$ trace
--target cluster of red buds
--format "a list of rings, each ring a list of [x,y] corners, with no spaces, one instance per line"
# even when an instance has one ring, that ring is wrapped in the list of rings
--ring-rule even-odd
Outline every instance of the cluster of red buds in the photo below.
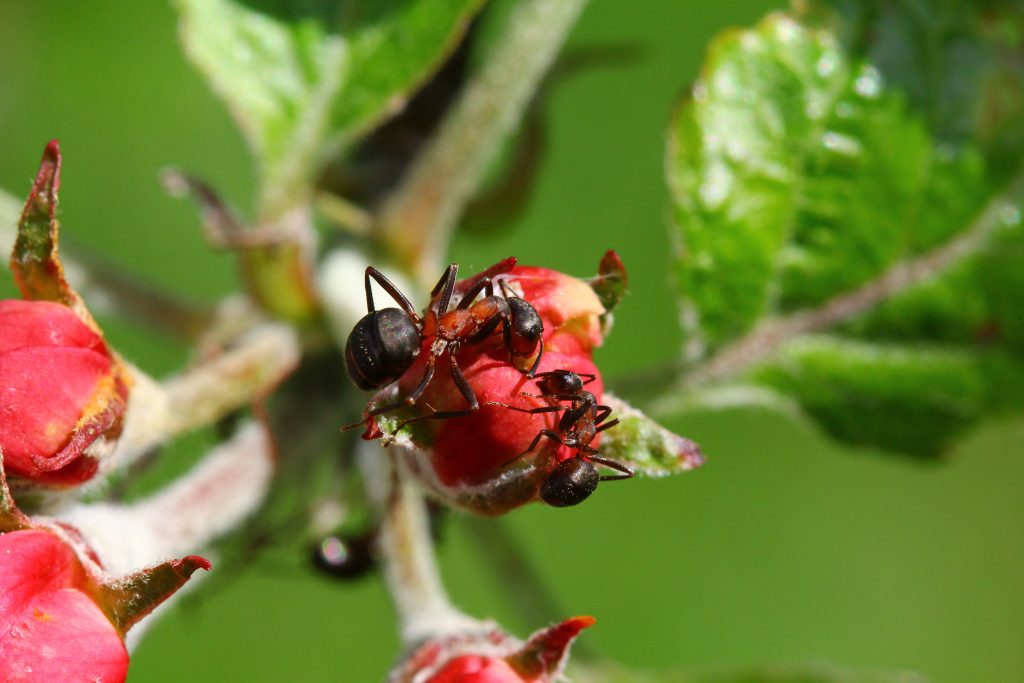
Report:
[[[24,300],[0,300],[0,680],[34,682],[125,681],[129,660],[126,638],[129,630],[182,587],[196,570],[211,568],[206,558],[187,554],[252,512],[265,490],[272,470],[271,447],[264,427],[248,422],[173,486],[131,504],[79,502],[82,491],[99,489],[106,477],[159,439],[167,406],[152,401],[157,384],[124,361],[110,347],[81,297],[66,280],[57,251],[57,195],[61,157],[55,141],[49,144],[20,221],[10,267]],[[213,490],[228,480],[247,488],[246,498],[220,492],[215,500],[192,495],[198,490]],[[140,437],[147,430],[157,437]]]
[[[367,269],[366,286],[370,311],[350,334],[346,357],[350,376],[360,388],[384,387],[371,399],[364,414],[365,438],[395,438],[404,433],[415,448],[408,466],[436,494],[448,502],[481,514],[497,515],[536,499],[555,506],[575,505],[591,495],[600,480],[632,476],[630,468],[598,455],[602,431],[617,424],[608,406],[602,405],[603,383],[592,353],[603,341],[609,313],[594,286],[584,281],[550,269],[518,265],[511,257],[470,278],[456,282],[454,263],[434,289],[426,313],[421,316],[397,288],[373,268]],[[375,279],[403,308],[374,309],[370,280]],[[614,252],[608,252],[601,265],[623,282],[626,274]],[[617,470],[617,474],[599,475],[598,465]]]

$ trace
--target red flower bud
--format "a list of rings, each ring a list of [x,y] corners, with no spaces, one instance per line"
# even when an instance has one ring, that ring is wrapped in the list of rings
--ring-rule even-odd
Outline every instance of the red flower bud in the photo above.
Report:
[[[509,281],[516,283],[522,292],[522,297],[534,307],[543,320],[545,332],[544,339],[553,350],[573,351],[559,346],[572,341],[578,341],[577,349],[588,352],[603,342],[603,335],[599,318],[606,311],[594,290],[584,281],[560,272],[533,266],[517,266],[508,274]]]
[[[91,596],[89,577],[76,555],[67,544],[50,532],[39,529],[26,529],[0,535],[0,680],[48,683],[55,681],[73,682],[100,681],[114,683],[125,680],[128,664],[128,655],[120,634]]]
[[[54,302],[6,300],[0,302],[0,449],[8,473],[46,484],[73,485],[86,481],[94,475],[98,464],[88,448],[102,437],[115,437],[120,430],[128,391],[119,362],[112,355],[101,336],[81,320],[72,309]]]
[[[393,683],[421,682],[426,683],[550,683],[560,679],[571,644],[583,629],[594,624],[593,617],[581,616],[571,618],[533,634],[526,643],[522,643],[497,630],[486,633],[457,635],[428,641],[412,653],[402,666],[393,672],[389,680]]]
[[[450,660],[439,672],[429,679],[427,683],[523,683],[528,680],[532,681],[536,679],[525,679],[503,659],[474,655],[463,655]]]
[[[458,417],[417,421],[410,425],[414,444],[432,453],[428,462],[420,452],[410,457],[410,468],[438,495],[456,505],[485,515],[498,515],[537,498],[542,485],[559,463],[576,455],[577,449],[562,445],[544,432],[558,432],[559,420],[567,403],[545,395],[537,380],[526,377],[522,365],[511,359],[500,332],[485,341],[463,345],[455,359],[481,407],[476,412]],[[543,321],[545,348],[537,373],[564,370],[595,377],[585,387],[600,403],[603,387],[599,372],[592,362],[592,348],[602,341],[600,316],[606,311],[592,288],[583,281],[561,273],[537,267],[521,266],[500,277],[535,308]],[[449,360],[441,357],[433,379],[413,409],[404,412],[401,417],[465,410],[468,402],[444,367]],[[410,395],[425,375],[432,339],[428,337],[415,364],[398,380],[398,395]],[[370,403],[393,403],[394,398],[387,389]],[[601,438],[599,433],[587,445],[597,447]],[[367,434],[380,435],[372,425]],[[457,288],[467,288],[465,280]]]

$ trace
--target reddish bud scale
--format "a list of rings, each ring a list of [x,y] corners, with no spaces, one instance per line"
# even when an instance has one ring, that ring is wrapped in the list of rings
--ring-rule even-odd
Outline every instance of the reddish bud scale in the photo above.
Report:
[[[0,443],[6,468],[10,474],[53,485],[74,485],[87,480],[95,474],[98,463],[85,455],[86,449],[100,437],[113,437],[120,431],[128,390],[119,364],[112,355],[101,336],[80,320],[70,308],[53,302],[7,300],[0,303]]]

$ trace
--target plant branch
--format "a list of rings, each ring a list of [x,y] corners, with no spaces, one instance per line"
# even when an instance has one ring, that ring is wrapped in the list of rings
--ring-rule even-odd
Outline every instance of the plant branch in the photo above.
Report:
[[[398,612],[403,642],[409,647],[429,637],[433,638],[483,629],[485,625],[459,611],[452,605],[441,582],[430,535],[428,515],[421,489],[410,477],[400,463],[400,456],[393,447],[389,452],[391,465],[391,489],[386,502],[379,540],[386,580]]]
[[[587,0],[523,0],[509,14],[505,31],[494,44],[488,59],[466,86],[429,145],[414,163],[405,180],[383,206],[379,219],[380,237],[399,263],[409,270],[414,270],[421,285],[429,286],[441,268],[453,228],[466,205],[480,185],[488,166],[499,150],[502,142],[517,124]]]
[[[945,243],[914,258],[895,264],[875,279],[849,292],[836,296],[817,308],[793,313],[784,317],[766,320],[742,338],[728,346],[686,375],[656,403],[651,412],[665,412],[679,402],[673,394],[686,393],[736,376],[769,358],[778,348],[798,336],[820,332],[860,315],[882,302],[939,275],[985,248],[1006,220],[1008,212],[1019,211],[1018,205],[1024,201],[1024,170],[1020,170],[1004,191],[989,201],[963,233]]]
[[[284,325],[265,324],[240,337],[235,347],[160,385],[138,371],[129,400],[125,429],[112,460],[119,467],[133,460],[139,455],[174,436],[216,421],[231,412],[262,400],[298,364],[299,346],[294,332]]]
[[[168,558],[201,551],[213,541],[232,530],[258,507],[265,495],[274,469],[274,456],[271,441],[264,426],[251,421],[242,425],[231,438],[212,449],[206,457],[189,472],[166,488],[148,498],[133,504],[101,503],[76,504],[60,512],[60,519],[70,523],[82,532],[103,561],[105,569],[113,574],[123,574]]]

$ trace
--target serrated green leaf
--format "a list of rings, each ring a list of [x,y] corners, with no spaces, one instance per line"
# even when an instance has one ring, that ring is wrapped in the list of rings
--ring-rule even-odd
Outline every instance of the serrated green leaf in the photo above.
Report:
[[[891,3],[865,2],[812,2],[802,16],[771,15],[751,30],[728,33],[717,40],[691,97],[681,104],[672,123],[668,167],[681,253],[677,268],[692,361],[710,356],[685,385],[697,397],[739,381],[772,389],[783,406],[789,399],[837,439],[920,455],[937,455],[976,420],[998,410],[1019,409],[1024,389],[1024,235],[1019,211],[1024,194],[1023,150],[1013,158],[1013,173],[1006,173],[1007,148],[993,156],[983,110],[974,99],[994,72],[1006,75],[988,25],[963,21],[979,8],[957,3],[883,25]],[[953,57],[945,51],[964,51],[965,69],[956,76],[932,72]],[[901,54],[928,40],[936,54]],[[919,22],[935,22],[927,36],[909,35]],[[904,43],[889,35],[886,31],[907,32]],[[841,6],[833,15],[821,9],[828,4]]]
[[[808,28],[783,15],[773,15],[752,30],[719,38],[692,100],[682,107],[674,123],[669,171],[683,251],[678,268],[681,292],[696,315],[694,333],[712,350],[749,329],[764,315],[817,305],[876,276],[896,261],[940,243],[968,224],[986,200],[982,159],[969,149],[956,153],[933,146],[924,123],[906,111],[902,98],[886,90],[874,67],[850,60],[827,31]]]
[[[618,424],[604,432],[600,447],[601,456],[614,460],[630,467],[638,475],[656,477],[669,475],[697,468],[705,462],[705,458],[697,444],[662,427],[653,420],[620,399],[606,392],[603,399],[612,409],[611,417],[619,420]]]
[[[324,159],[373,126],[383,117],[401,108],[413,89],[427,77],[459,39],[483,0],[389,0],[385,2],[323,0],[283,3],[270,0],[174,0],[181,17],[182,41],[190,58],[229,107],[259,162],[264,214],[274,214],[308,193],[308,187]]]

